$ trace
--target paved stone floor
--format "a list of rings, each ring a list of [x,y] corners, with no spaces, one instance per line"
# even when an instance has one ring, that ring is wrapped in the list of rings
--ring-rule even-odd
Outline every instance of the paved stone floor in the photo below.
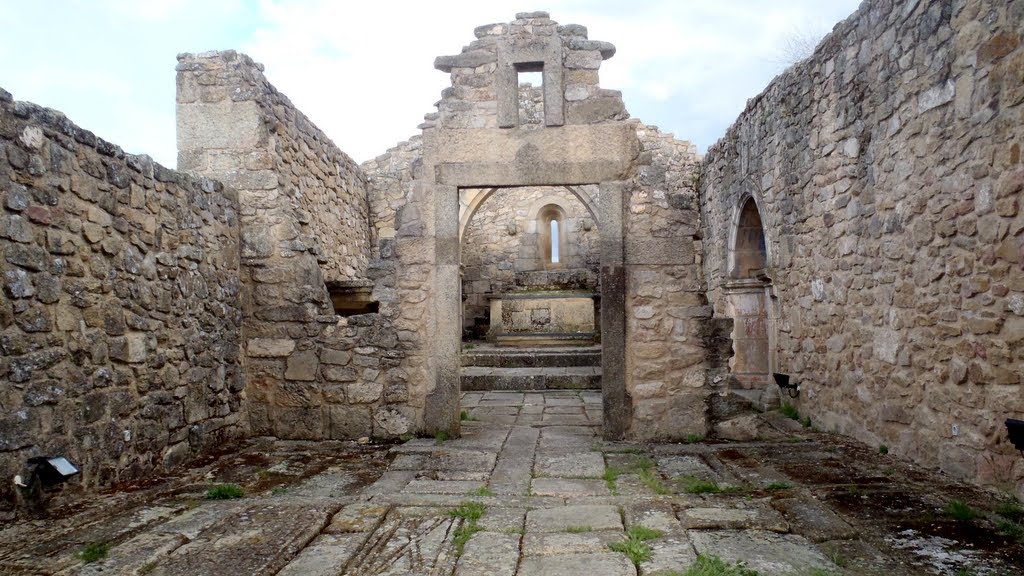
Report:
[[[128,487],[51,511],[51,519],[15,522],[0,530],[0,574],[199,574],[539,576],[684,574],[700,555],[741,562],[762,575],[1024,574],[1024,544],[1006,530],[1021,512],[989,493],[926,472],[852,441],[806,428],[776,414],[764,415],[770,441],[644,445],[605,442],[600,439],[601,403],[599,391],[549,391],[545,392],[470,392],[463,395],[464,435],[454,440],[417,438],[389,448],[341,442],[290,442],[261,439],[152,485]],[[215,481],[240,484],[247,496],[232,500],[205,500],[206,489]],[[83,565],[80,553],[88,545],[109,548],[104,559]],[[956,520],[953,500],[978,513],[975,519]]]

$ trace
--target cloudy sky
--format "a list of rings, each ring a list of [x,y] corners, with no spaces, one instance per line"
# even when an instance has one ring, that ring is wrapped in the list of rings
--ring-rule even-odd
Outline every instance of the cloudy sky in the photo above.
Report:
[[[176,53],[234,48],[265,64],[267,77],[356,161],[366,161],[412,135],[448,83],[447,75],[432,68],[434,56],[457,53],[474,38],[473,28],[486,23],[511,21],[517,11],[548,10],[556,22],[587,25],[591,39],[613,42],[619,52],[601,68],[601,87],[621,90],[631,115],[697,144],[702,152],[716,141],[752,97],[786,66],[788,41],[825,33],[857,7],[857,0],[698,0],[546,0],[543,5],[501,0],[446,1],[336,0],[0,0],[0,86],[22,99],[60,110],[75,122],[133,153],[147,153],[168,167],[176,164],[174,105]]]

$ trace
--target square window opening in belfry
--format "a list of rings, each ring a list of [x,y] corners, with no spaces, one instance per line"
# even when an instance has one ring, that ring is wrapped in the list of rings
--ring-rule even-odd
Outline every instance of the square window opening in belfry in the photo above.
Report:
[[[544,122],[544,108],[542,63],[516,64],[517,76],[519,119],[519,125],[535,125],[542,126]]]

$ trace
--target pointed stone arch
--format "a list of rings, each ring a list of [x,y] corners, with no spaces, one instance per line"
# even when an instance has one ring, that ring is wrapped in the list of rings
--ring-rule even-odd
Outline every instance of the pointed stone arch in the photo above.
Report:
[[[460,242],[464,239],[465,231],[482,204],[497,191],[499,187],[486,188],[483,192],[477,194],[470,199],[469,203],[460,205],[458,237]],[[575,196],[586,208],[592,219],[600,226],[598,215],[598,208],[595,202],[590,195],[585,192],[581,186],[566,185],[560,187],[567,190]],[[535,211],[537,210],[531,210],[531,217]]]

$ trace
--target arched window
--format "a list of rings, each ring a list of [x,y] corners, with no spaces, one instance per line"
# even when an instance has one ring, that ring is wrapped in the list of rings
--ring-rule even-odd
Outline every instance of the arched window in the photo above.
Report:
[[[552,219],[550,223],[551,250],[550,257],[550,263],[559,263],[559,253],[560,249],[559,242],[559,221],[556,219]]]
[[[748,198],[744,204],[739,217],[737,226],[734,246],[732,276],[736,278],[756,278],[767,266],[767,257],[765,236],[760,215],[756,203],[753,198]]]
[[[560,267],[564,266],[565,257],[569,254],[568,249],[566,228],[565,224],[566,216],[564,209],[556,204],[548,204],[538,211],[537,222],[539,231],[540,255],[544,267]]]

